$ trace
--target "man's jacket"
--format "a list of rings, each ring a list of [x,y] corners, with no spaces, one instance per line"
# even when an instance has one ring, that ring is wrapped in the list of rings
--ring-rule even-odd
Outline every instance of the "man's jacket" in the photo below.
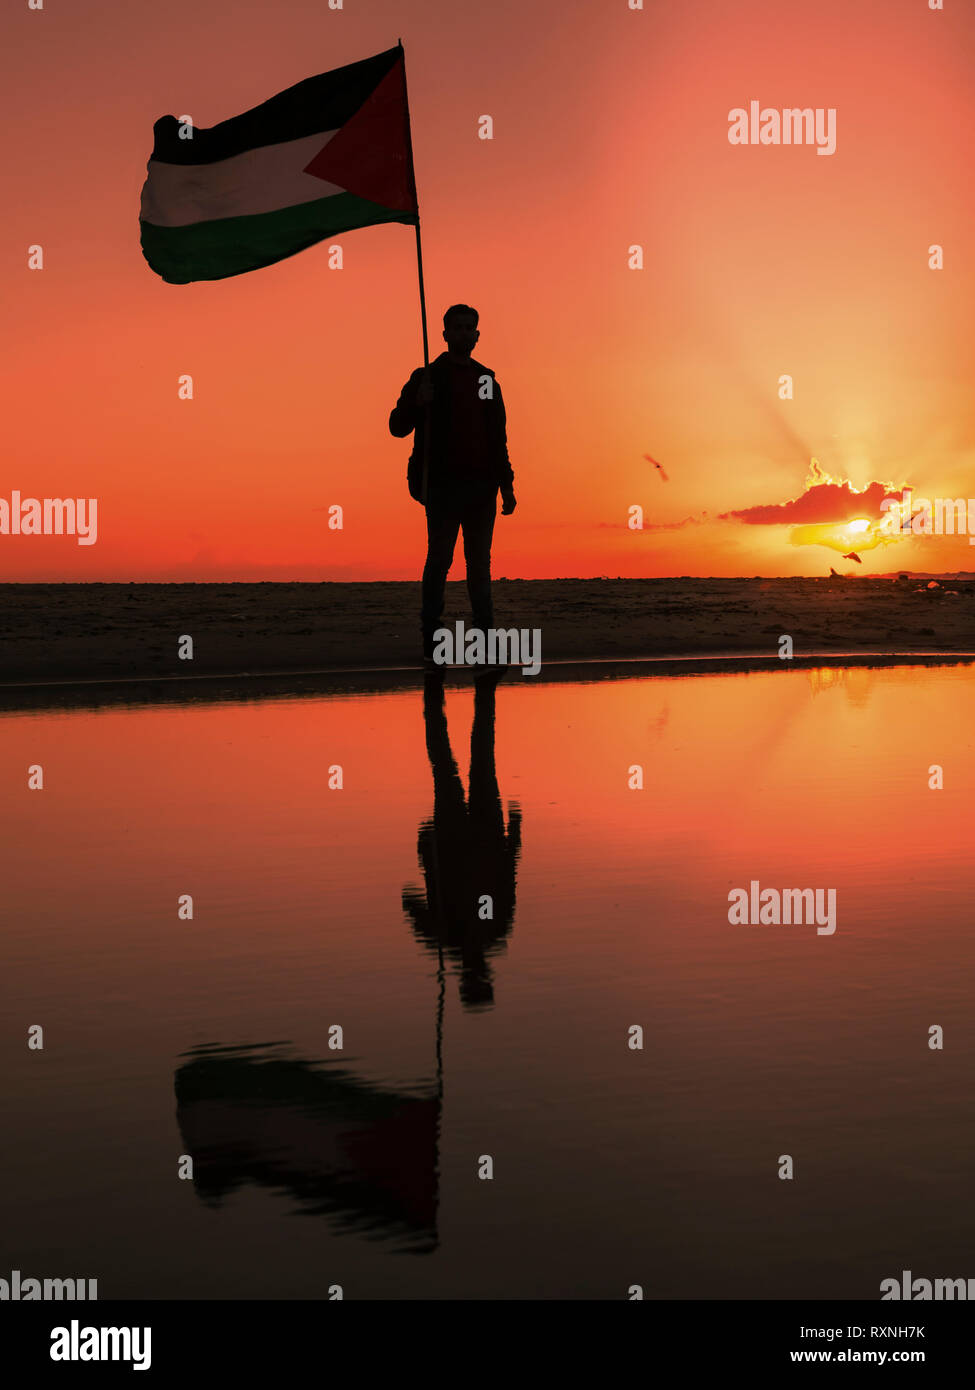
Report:
[[[422,479],[427,423],[430,427],[430,442],[428,487],[435,492],[449,485],[455,474],[454,458],[463,457],[464,439],[452,437],[450,411],[450,372],[454,369],[444,351],[429,366],[434,395],[433,404],[423,407],[416,404],[416,395],[423,378],[424,368],[416,368],[403,388],[389,418],[389,430],[394,437],[404,437],[415,430],[414,443],[407,470],[408,485],[411,496],[422,502]],[[506,430],[506,413],[500,387],[493,371],[471,358],[471,376],[478,409],[482,411],[487,442],[487,476],[490,483],[505,490],[513,486],[513,473],[508,454]],[[483,388],[482,377],[491,377],[490,396]]]

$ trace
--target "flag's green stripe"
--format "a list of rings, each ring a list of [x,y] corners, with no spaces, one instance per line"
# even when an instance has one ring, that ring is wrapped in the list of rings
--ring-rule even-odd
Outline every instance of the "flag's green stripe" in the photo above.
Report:
[[[179,138],[180,122],[172,114],[155,121],[153,158],[171,163],[191,165],[208,163],[228,158],[255,147],[280,143],[313,134],[337,129],[346,123],[359,109],[402,54],[402,49],[392,48],[374,56],[304,80],[246,112],[209,128],[195,128],[192,139]]]
[[[390,221],[415,225],[417,213],[387,208],[345,192],[268,213],[205,221],[178,227],[165,227],[140,220],[142,250],[151,268],[170,284],[226,278],[278,262],[325,238],[349,230]]]

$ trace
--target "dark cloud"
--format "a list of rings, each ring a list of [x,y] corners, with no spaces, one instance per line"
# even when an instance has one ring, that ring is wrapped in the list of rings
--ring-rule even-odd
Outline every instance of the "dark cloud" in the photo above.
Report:
[[[678,530],[690,525],[698,525],[708,520],[708,514],[705,510],[700,516],[689,516],[680,521],[656,523],[644,521],[640,530],[653,532]],[[595,524],[597,529],[627,530],[631,529],[626,521],[616,521],[614,522],[599,522]],[[564,526],[563,522],[557,523],[560,528]]]
[[[690,516],[680,521],[664,523],[649,523],[644,521],[642,529],[646,531],[669,531],[682,529],[686,526],[699,524],[707,518],[707,513],[703,513],[703,517],[696,517]]]
[[[782,503],[758,505],[722,514],[718,519],[735,520],[754,525],[786,525],[802,523],[844,523],[859,517],[876,518],[883,516],[879,506],[885,498],[900,500],[901,490],[892,490],[892,485],[874,481],[862,492],[855,491],[849,482],[818,481],[814,483],[796,499]]]

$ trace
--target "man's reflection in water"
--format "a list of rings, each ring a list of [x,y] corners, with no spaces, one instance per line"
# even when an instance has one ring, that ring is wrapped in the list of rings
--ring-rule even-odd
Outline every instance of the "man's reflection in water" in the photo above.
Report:
[[[442,672],[428,673],[424,685],[424,714],[427,750],[434,781],[434,815],[420,825],[417,854],[424,873],[425,894],[412,886],[404,890],[402,902],[418,941],[459,965],[461,1002],[468,1008],[490,1007],[494,1000],[490,957],[504,949],[504,940],[512,926],[515,908],[516,867],[521,841],[521,811],[517,803],[510,803],[506,829],[495,767],[495,692],[504,668],[490,668],[476,678],[467,798],[449,742]]]

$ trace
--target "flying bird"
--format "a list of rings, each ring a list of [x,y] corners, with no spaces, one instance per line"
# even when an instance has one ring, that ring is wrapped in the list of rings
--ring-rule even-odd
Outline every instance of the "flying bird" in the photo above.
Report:
[[[658,470],[663,481],[669,481],[668,476],[661,464],[654,459],[648,454],[644,454],[644,458],[655,466]]]
[[[861,557],[855,552],[852,551],[843,555],[844,559],[852,560],[858,563],[862,563]]]

